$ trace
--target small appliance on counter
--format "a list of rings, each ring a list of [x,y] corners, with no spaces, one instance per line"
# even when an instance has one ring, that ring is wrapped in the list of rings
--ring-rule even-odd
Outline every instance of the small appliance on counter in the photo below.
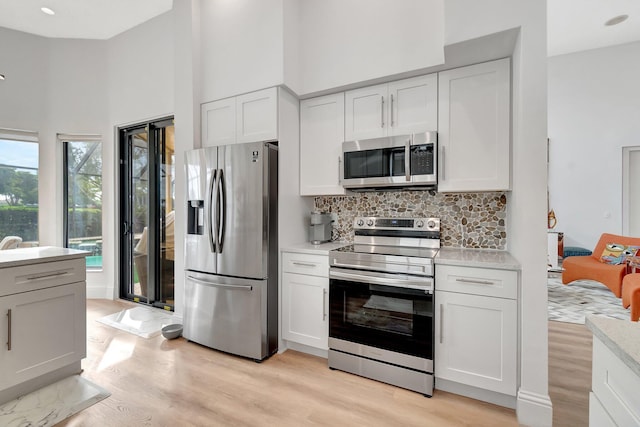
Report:
[[[310,216],[309,237],[310,242],[314,245],[331,241],[333,217],[330,213],[322,212],[312,211]]]

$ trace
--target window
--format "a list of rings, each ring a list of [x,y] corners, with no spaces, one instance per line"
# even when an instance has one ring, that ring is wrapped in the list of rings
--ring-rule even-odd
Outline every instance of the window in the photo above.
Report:
[[[14,236],[18,238],[13,240],[13,248],[17,244],[24,246],[28,245],[37,246],[38,242],[38,146],[36,133],[0,129],[0,241],[9,236]]]
[[[65,247],[89,251],[91,253],[86,258],[87,269],[102,269],[102,162],[101,143],[99,136],[83,137],[63,136],[59,134],[58,138],[63,142],[64,184],[64,233]]]

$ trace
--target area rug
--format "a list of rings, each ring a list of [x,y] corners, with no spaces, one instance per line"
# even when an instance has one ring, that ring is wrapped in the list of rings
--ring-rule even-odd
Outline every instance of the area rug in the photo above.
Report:
[[[0,426],[9,427],[38,426],[52,426],[110,396],[110,392],[86,379],[78,375],[74,375],[13,400],[0,406]]]
[[[149,308],[140,306],[125,310],[97,319],[97,321],[104,324],[136,335],[145,338],[151,338],[160,335],[162,327],[170,324],[181,323],[180,319],[170,312],[155,308]]]
[[[606,286],[598,282],[587,280],[579,280],[566,285],[562,284],[561,275],[549,274],[548,281],[548,318],[555,321],[584,324],[586,315],[597,315],[629,321],[630,311],[622,307],[621,299],[617,298]]]

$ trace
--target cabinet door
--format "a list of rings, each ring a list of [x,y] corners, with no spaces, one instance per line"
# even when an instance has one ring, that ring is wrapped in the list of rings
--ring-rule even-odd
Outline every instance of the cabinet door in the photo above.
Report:
[[[202,104],[201,109],[201,139],[203,147],[208,147],[222,145],[231,144],[236,142],[236,102],[234,97]]]
[[[237,143],[265,141],[277,139],[277,88],[274,87],[236,97],[236,114],[237,120],[236,125]]]
[[[282,333],[283,339],[326,350],[328,349],[328,278],[290,273],[283,273],[282,278],[283,301],[282,322]]]
[[[349,141],[368,138],[382,137],[387,135],[387,119],[388,115],[387,108],[387,85],[383,84],[354,90],[346,92],[345,97],[345,140]]]
[[[389,83],[388,89],[389,93],[389,128],[388,135],[400,135],[437,130],[437,89],[437,74],[433,74]]]
[[[496,61],[450,70],[439,73],[438,142],[440,149],[440,161],[438,190],[445,192],[510,190],[510,63],[508,59]]]
[[[437,291],[435,300],[437,311],[436,315],[435,366],[434,372],[436,377],[512,396],[516,395],[517,375],[517,306],[515,300]]]
[[[342,149],[342,144],[344,137],[344,92],[301,101],[300,106],[300,195],[304,196],[313,195],[343,195],[345,191],[340,182]]]
[[[86,289],[85,281],[76,283],[17,294],[0,298],[0,328],[3,338],[0,353],[0,389],[7,388],[50,372],[82,359],[86,356]]]

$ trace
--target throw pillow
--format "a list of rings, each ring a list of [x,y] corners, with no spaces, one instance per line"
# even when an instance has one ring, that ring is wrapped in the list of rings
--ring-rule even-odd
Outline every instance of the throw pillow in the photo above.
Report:
[[[629,245],[625,245],[614,243],[607,243],[600,258],[601,262],[613,265],[618,265],[624,263],[628,257],[632,257],[637,255],[640,250],[640,246]]]

